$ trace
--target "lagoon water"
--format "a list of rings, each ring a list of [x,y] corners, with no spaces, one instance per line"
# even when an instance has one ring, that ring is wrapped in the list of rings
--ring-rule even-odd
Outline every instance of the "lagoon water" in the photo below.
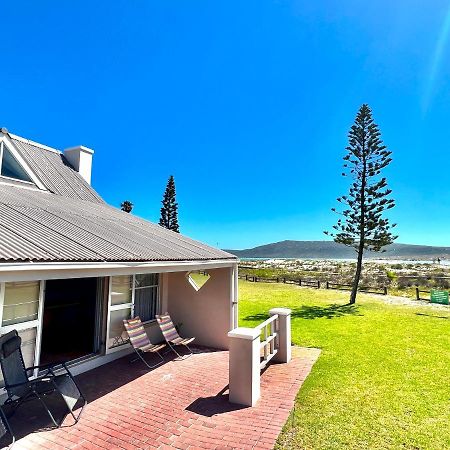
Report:
[[[390,259],[373,259],[369,258],[364,261],[369,262],[383,264],[423,264],[441,266],[450,266],[450,260],[441,259],[440,264],[434,260],[412,260]],[[293,261],[297,260],[302,261],[324,261],[347,262],[356,262],[355,259],[343,258],[340,259],[336,258],[277,258],[273,257],[269,258],[263,258],[259,257],[257,258],[240,258],[241,261]]]

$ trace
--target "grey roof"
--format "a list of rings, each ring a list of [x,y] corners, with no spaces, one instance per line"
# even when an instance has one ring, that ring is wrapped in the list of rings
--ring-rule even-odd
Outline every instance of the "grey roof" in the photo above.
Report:
[[[229,259],[236,260],[235,256],[168,230],[148,221],[127,213],[103,203],[64,197],[35,189],[30,189],[0,184],[0,262],[79,262],[162,261],[217,260]]]
[[[15,138],[11,136],[12,141],[21,155],[46,188],[52,193],[66,197],[90,201],[92,202],[103,203],[101,198],[83,178],[79,173],[72,168],[62,153],[56,150],[53,151],[42,147],[30,141],[26,142]]]

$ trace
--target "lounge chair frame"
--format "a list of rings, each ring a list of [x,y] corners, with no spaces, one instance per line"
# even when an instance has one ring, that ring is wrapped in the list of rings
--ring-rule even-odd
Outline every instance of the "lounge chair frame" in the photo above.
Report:
[[[64,362],[58,363],[25,367],[23,356],[20,345],[21,340],[16,329],[0,337],[0,364],[3,375],[7,397],[4,404],[13,406],[15,410],[25,402],[34,398],[38,399],[56,427],[61,427],[64,417],[59,424],[43,399],[48,395],[58,391],[66,404],[68,410],[76,424],[79,420],[87,401],[71,373]],[[82,405],[79,413],[75,415],[73,411],[74,405],[81,399]],[[29,375],[37,372],[37,376],[31,379]],[[11,350],[7,350],[8,344]],[[56,373],[62,371],[63,373]]]
[[[159,366],[165,362],[163,356],[158,352],[165,347],[165,344],[152,344],[147,335],[139,316],[136,316],[135,318],[123,320],[125,330],[130,339],[130,343],[137,356],[137,357],[131,360],[132,363],[141,360],[149,369],[153,369]],[[145,360],[144,355],[150,353],[156,353],[161,360],[153,365],[150,364]],[[140,334],[137,340],[135,337],[136,332]]]
[[[7,417],[1,406],[0,407],[0,438],[2,438],[8,433],[12,436],[12,441],[8,447],[9,448],[11,448],[15,442],[15,436],[8,421]]]
[[[194,352],[189,346],[190,343],[194,341],[195,337],[187,338],[182,338],[177,331],[169,314],[167,312],[160,315],[156,315],[157,322],[160,327],[162,333],[169,347],[177,356],[176,360],[182,360],[186,359],[191,356]],[[176,349],[177,346],[183,346],[189,353],[182,356]]]

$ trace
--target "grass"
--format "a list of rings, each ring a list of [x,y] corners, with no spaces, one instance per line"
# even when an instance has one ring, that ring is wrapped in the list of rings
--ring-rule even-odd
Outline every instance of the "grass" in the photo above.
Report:
[[[277,448],[290,449],[441,449],[450,448],[450,387],[450,309],[433,309],[421,306],[403,306],[386,304],[373,296],[360,295],[355,306],[346,305],[349,293],[308,289],[279,284],[250,283],[243,280],[240,284],[240,326],[253,326],[264,320],[269,309],[280,306],[292,308],[292,340],[296,345],[322,348],[322,354],[297,396],[295,411],[278,439]]]

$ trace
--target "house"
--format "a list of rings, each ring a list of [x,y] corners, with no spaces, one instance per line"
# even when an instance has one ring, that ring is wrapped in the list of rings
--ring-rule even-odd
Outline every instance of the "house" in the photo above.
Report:
[[[22,338],[22,349],[28,366],[64,360],[69,361],[74,373],[82,372],[127,354],[131,349],[125,338],[122,320],[136,314],[141,317],[151,339],[156,342],[163,340],[154,318],[158,312],[169,311],[176,323],[180,324],[182,334],[196,336],[198,344],[223,349],[228,349],[228,332],[237,326],[237,257],[179,234],[106,204],[90,184],[93,151],[81,145],[62,151],[13,135],[2,127],[0,136],[0,335],[16,328]],[[209,280],[199,289],[189,275],[197,270],[209,275]]]

